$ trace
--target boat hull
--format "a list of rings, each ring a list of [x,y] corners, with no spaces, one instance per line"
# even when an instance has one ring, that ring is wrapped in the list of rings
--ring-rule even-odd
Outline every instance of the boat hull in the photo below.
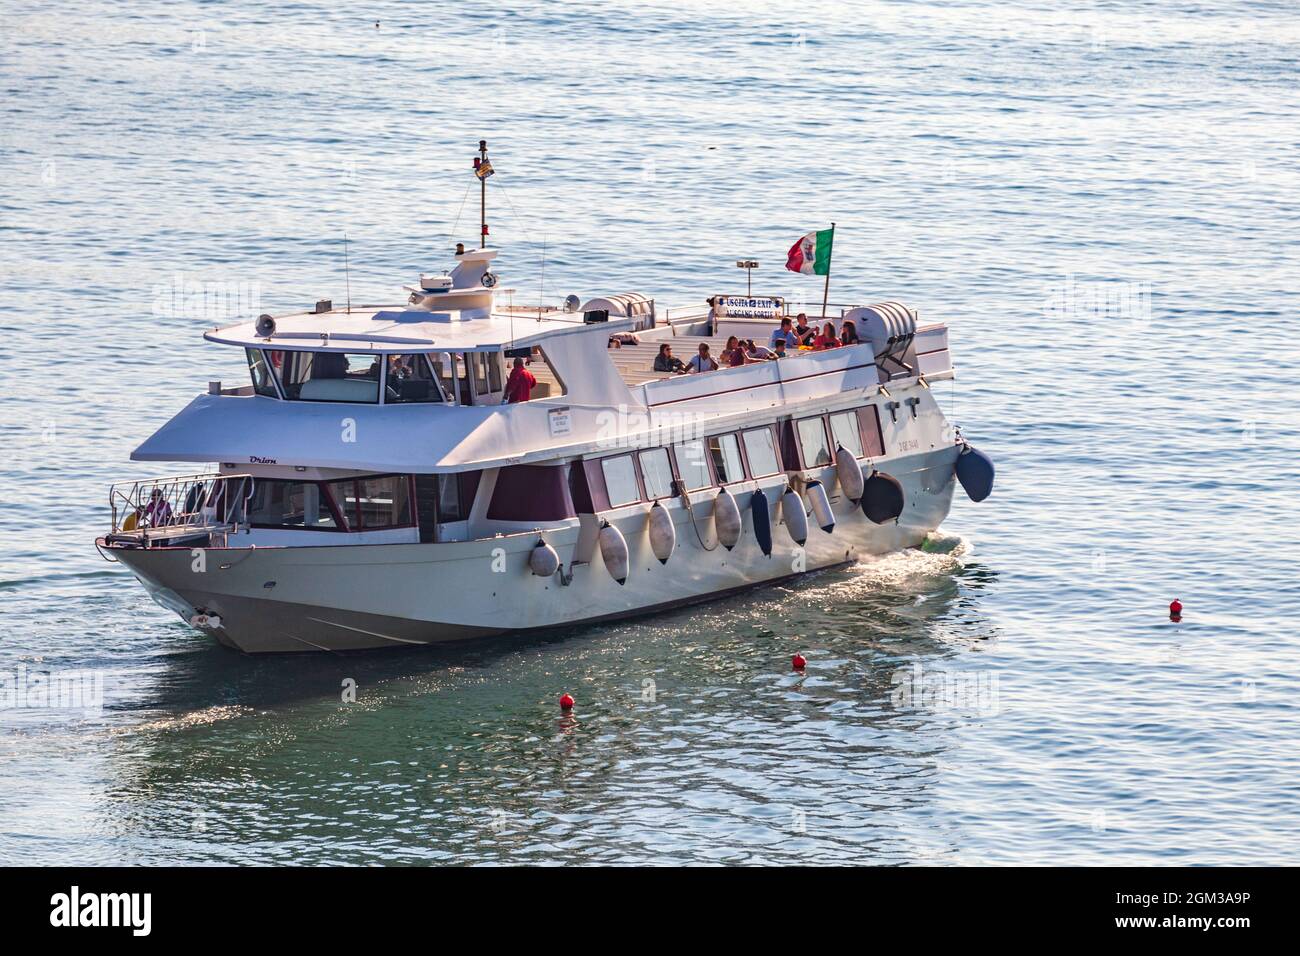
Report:
[[[532,574],[528,561],[539,534],[530,533],[466,542],[211,549],[201,552],[186,548],[114,549],[113,554],[134,572],[156,600],[190,622],[199,613],[219,618],[219,626],[199,626],[221,644],[248,653],[369,650],[456,641],[514,632],[525,632],[635,616],[702,601],[864,558],[919,545],[947,517],[953,493],[956,445],[889,461],[884,467],[903,485],[906,506],[898,521],[877,526],[839,490],[833,466],[814,472],[829,492],[835,527],[830,534],[813,524],[802,549],[791,539],[778,504],[787,479],[783,475],[729,486],[743,516],[740,540],[731,551],[718,544],[711,514],[713,491],[692,493],[694,518],[677,502],[664,502],[676,527],[676,548],[665,563],[654,555],[648,533],[647,504],[631,506],[601,515],[621,531],[628,545],[628,578],[622,585],[607,572],[597,547],[562,580],[581,545],[578,525],[541,529],[564,563],[562,574],[544,578]],[[758,485],[771,503],[772,554],[765,557],[755,537],[749,499]]]

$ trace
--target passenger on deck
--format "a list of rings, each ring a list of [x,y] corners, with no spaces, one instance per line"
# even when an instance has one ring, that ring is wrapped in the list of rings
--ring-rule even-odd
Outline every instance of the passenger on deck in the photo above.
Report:
[[[842,345],[847,346],[860,344],[855,322],[852,320],[846,320],[843,322],[840,340]]]
[[[504,401],[503,403],[517,403],[529,401],[532,387],[538,383],[535,377],[524,366],[524,359],[517,356],[513,361],[512,369],[506,383]]]
[[[786,341],[783,339],[779,339],[774,343],[772,359],[777,360],[785,357],[789,354],[786,347]]]
[[[798,341],[796,336],[792,329],[792,320],[788,317],[781,318],[780,327],[771,334],[769,342],[769,347],[773,348],[777,345],[778,341],[784,342],[787,347],[792,349],[798,346]]]
[[[808,325],[806,314],[801,312],[797,315],[793,331],[797,340],[796,344],[799,346],[811,346],[816,335],[816,330]]]
[[[687,365],[688,372],[692,374],[718,370],[719,365],[710,355],[710,349],[707,343],[701,343],[698,348],[698,353]]]
[[[756,362],[768,360],[775,358],[775,353],[770,349],[766,347],[758,346],[753,339],[747,339],[744,346],[747,362]]]
[[[653,370],[657,372],[665,372],[677,374],[684,374],[686,370],[685,364],[679,359],[672,355],[671,345],[666,342],[660,345],[658,354],[654,360]]]
[[[720,357],[722,366],[731,367],[736,367],[744,365],[746,361],[746,356],[740,344],[738,337],[733,335],[728,338],[725,348]]]
[[[833,323],[827,322],[820,333],[816,337],[813,342],[813,349],[817,351],[841,347],[841,343],[836,333],[835,328]]]

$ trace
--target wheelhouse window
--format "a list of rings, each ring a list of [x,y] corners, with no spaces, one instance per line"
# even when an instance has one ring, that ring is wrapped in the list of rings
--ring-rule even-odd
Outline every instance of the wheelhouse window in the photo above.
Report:
[[[833,441],[846,449],[856,457],[863,457],[863,450],[856,411],[847,411],[833,414],[829,418]]]
[[[720,484],[725,484],[743,480],[745,476],[743,463],[736,434],[727,434],[708,438],[709,454]]]
[[[349,530],[372,530],[411,526],[412,516],[409,477],[402,475],[384,475],[341,480],[329,483],[330,492]]]
[[[256,479],[248,505],[248,520],[254,527],[305,530],[339,530],[327,498],[321,494],[320,486],[314,483],[267,479]]]
[[[281,383],[286,399],[308,401],[361,403],[378,403],[382,355],[374,354],[358,354],[327,352],[289,352],[285,353],[281,374]]]
[[[667,448],[653,448],[639,452],[639,459],[647,497],[652,500],[671,496],[673,476]]]
[[[757,478],[777,474],[780,470],[778,459],[776,453],[772,430],[770,426],[746,431],[742,435],[750,467],[751,476]]]
[[[632,456],[629,454],[620,456],[602,459],[601,464],[605,480],[610,506],[616,507],[640,501],[641,497]]]
[[[797,424],[798,434],[805,467],[810,468],[828,465],[832,461],[824,424],[821,417],[798,420]]]
[[[386,356],[385,404],[443,402],[443,397],[427,356],[417,353],[413,354],[391,354]]]
[[[696,440],[676,445],[675,452],[679,474],[687,490],[696,490],[710,486],[712,482],[703,440]]]
[[[279,398],[266,355],[260,349],[246,348],[246,354],[255,394],[275,398]]]
[[[475,396],[482,396],[502,391],[501,356],[499,352],[475,352],[466,354],[465,358],[471,368]]]

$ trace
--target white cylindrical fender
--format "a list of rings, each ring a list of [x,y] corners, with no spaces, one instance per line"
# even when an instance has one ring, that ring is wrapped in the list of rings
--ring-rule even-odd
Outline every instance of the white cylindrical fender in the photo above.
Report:
[[[835,458],[837,475],[842,491],[849,500],[855,503],[861,499],[864,487],[864,478],[862,469],[853,453],[841,446],[837,450]]]
[[[629,551],[625,538],[617,528],[605,521],[600,531],[598,540],[602,558],[607,569],[613,578],[621,585],[625,583],[629,570]]]
[[[792,489],[788,489],[781,497],[782,518],[791,537],[797,545],[802,547],[807,539],[808,528],[807,519],[802,498]]]
[[[652,551],[661,564],[666,564],[675,548],[676,540],[675,525],[670,514],[657,500],[650,510],[648,516],[648,532],[649,540]]]
[[[835,520],[824,484],[817,480],[812,480],[807,486],[806,491],[810,505],[819,527],[828,534],[833,532],[835,525]]]
[[[731,550],[739,540],[742,532],[742,526],[741,517],[738,506],[733,496],[724,488],[719,491],[714,503],[714,512],[715,530],[719,541],[727,550]]]
[[[560,564],[560,559],[556,550],[542,539],[540,539],[530,554],[529,565],[533,574],[542,577],[551,577],[558,571]]]

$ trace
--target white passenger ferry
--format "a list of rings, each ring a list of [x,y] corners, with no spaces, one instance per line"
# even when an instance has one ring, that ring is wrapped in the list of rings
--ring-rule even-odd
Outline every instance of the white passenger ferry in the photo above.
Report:
[[[111,488],[112,530],[96,542],[105,556],[126,563],[158,602],[226,646],[249,652],[339,651],[416,645],[625,617],[705,600],[921,543],[947,516],[957,476],[975,501],[991,490],[993,465],[948,426],[930,387],[953,376],[944,324],[918,325],[916,313],[898,303],[824,308],[815,323],[854,321],[862,343],[685,375],[653,370],[660,344],[689,359],[704,342],[716,358],[736,317],[723,298],[698,309],[665,311],[637,294],[604,295],[560,307],[512,306],[494,271],[497,249],[458,251],[451,273],[422,276],[403,305],[338,308],[323,300],[313,310],[209,331],[206,340],[245,350],[252,382],[232,388],[215,382],[132,453],[133,461],[218,463],[209,473],[119,483]],[[766,309],[744,314],[765,346],[784,304],[769,299]],[[504,403],[516,357],[535,380],[525,401]]]

